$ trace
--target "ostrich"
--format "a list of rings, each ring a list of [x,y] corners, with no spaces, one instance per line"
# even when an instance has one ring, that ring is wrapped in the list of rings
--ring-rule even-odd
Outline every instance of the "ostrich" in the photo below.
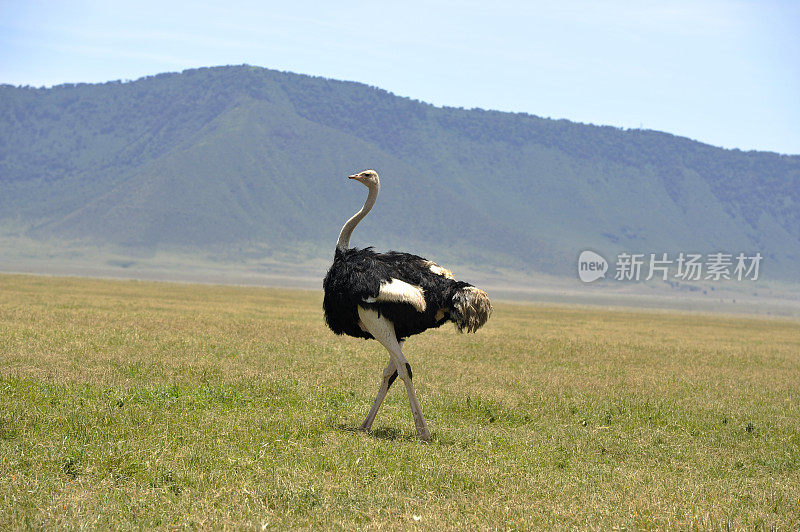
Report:
[[[376,340],[386,348],[390,356],[388,364],[384,370],[377,396],[360,430],[369,431],[388,390],[398,375],[405,384],[418,436],[424,442],[431,438],[412,384],[412,370],[402,351],[402,343],[408,337],[452,321],[459,332],[473,332],[485,324],[492,310],[490,300],[485,292],[463,281],[454,280],[452,273],[431,261],[412,254],[397,252],[377,253],[370,247],[362,249],[349,247],[350,237],[355,227],[367,214],[375,203],[380,187],[378,174],[373,170],[366,170],[348,177],[367,186],[369,191],[362,209],[347,221],[340,232],[333,262],[323,282],[324,292],[323,307],[327,324],[334,333]]]

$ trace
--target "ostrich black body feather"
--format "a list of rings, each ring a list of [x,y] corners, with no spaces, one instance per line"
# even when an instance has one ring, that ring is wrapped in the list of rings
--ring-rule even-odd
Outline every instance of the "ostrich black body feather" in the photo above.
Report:
[[[364,249],[352,248],[343,250],[336,248],[334,261],[325,278],[323,284],[325,294],[323,304],[327,324],[334,333],[369,339],[374,337],[359,326],[358,306],[374,309],[393,323],[398,341],[432,328],[438,327],[450,320],[461,323],[462,319],[455,304],[465,288],[473,286],[466,282],[454,280],[431,270],[431,262],[413,254],[397,252],[378,253],[369,247]],[[419,287],[423,290],[426,307],[424,312],[420,312],[408,303],[388,302],[365,302],[369,298],[377,298],[381,284],[388,282],[392,279],[397,279]]]

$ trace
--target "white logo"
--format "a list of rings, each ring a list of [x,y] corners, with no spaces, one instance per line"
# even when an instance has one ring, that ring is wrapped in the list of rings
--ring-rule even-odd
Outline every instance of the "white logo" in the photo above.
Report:
[[[608,262],[600,255],[590,250],[586,250],[580,253],[578,261],[578,274],[581,281],[585,283],[589,283],[595,281],[600,278],[605,278],[605,274],[608,269]]]

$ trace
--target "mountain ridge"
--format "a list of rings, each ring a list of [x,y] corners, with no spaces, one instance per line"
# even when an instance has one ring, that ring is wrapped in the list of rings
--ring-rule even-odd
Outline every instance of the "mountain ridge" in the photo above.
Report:
[[[800,253],[800,156],[723,149],[667,133],[580,124],[527,114],[434,106],[361,84],[245,66],[198,69],[152,76],[125,83],[60,85],[46,90],[0,86],[0,215],[0,221],[26,226],[25,235],[42,239],[80,239],[138,249],[160,249],[177,246],[205,248],[246,243],[284,252],[300,247],[320,256],[329,253],[341,225],[362,203],[364,191],[345,181],[344,176],[366,167],[377,167],[382,177],[382,193],[375,211],[357,229],[353,242],[375,243],[378,247],[433,251],[458,262],[570,275],[580,249],[599,249],[609,256],[620,251],[760,251],[769,257],[773,274],[787,279]]]

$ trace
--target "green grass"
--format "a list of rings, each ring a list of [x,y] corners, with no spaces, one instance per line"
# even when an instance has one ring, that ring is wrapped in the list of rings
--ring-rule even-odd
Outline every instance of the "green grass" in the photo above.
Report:
[[[387,355],[377,343],[333,336],[323,325],[319,292],[4,275],[0,276],[0,528],[339,528],[396,527],[445,528],[730,528],[797,529],[800,525],[800,326],[796,321],[556,306],[498,304],[490,323],[476,335],[457,335],[449,326],[412,339],[406,345],[421,403],[434,437],[429,445],[417,441],[404,388],[393,387],[370,435],[356,431],[373,400]]]

